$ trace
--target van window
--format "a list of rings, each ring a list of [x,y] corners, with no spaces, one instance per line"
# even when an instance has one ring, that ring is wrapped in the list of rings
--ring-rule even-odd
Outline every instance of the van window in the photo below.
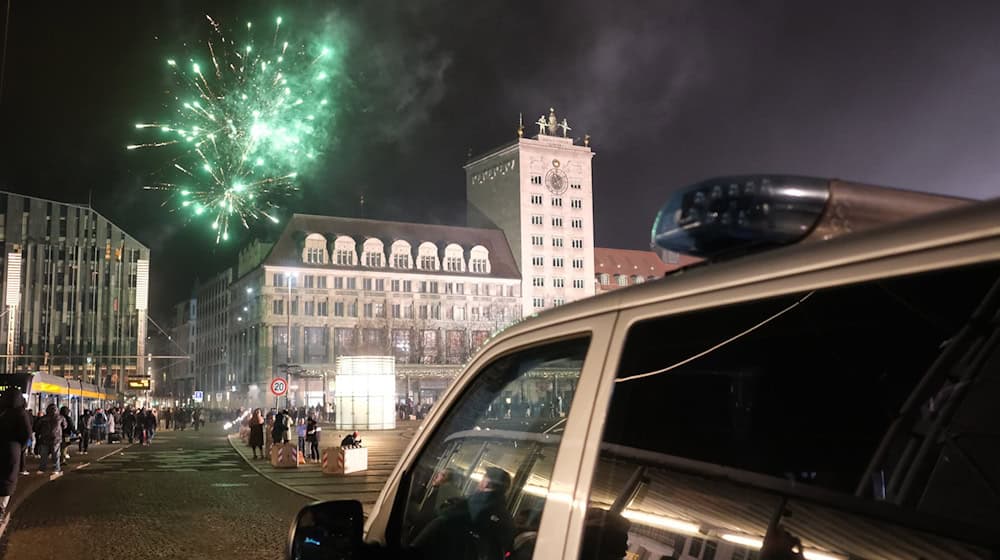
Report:
[[[959,544],[915,530],[912,534],[823,505],[779,496],[854,494],[857,490],[864,500],[848,499],[850,505],[877,500],[884,515],[926,514],[965,526],[993,527],[1000,521],[1000,504],[992,490],[1000,483],[997,455],[980,442],[1000,435],[997,419],[982,407],[1000,395],[1000,385],[991,381],[1000,364],[996,339],[998,302],[989,293],[1000,277],[1000,266],[990,264],[880,280],[643,321],[629,328],[623,349],[590,498],[592,506],[607,509],[630,522],[629,553],[636,557],[701,558],[710,550],[718,558],[749,557],[760,550],[771,519],[777,516],[813,557],[854,558],[895,557],[890,533],[943,552]],[[869,464],[905,402],[929,371],[925,395],[870,470]],[[970,319],[984,304],[986,321],[969,330]],[[772,490],[762,493],[732,482],[732,477]],[[944,426],[936,438],[923,437],[937,421]],[[980,383],[982,393],[962,390],[971,383]],[[942,353],[951,348],[950,361],[942,365]],[[888,548],[871,547],[882,539]]]
[[[544,507],[563,427],[568,414],[590,339],[585,337],[538,346],[501,357],[483,369],[452,408],[417,461],[409,487],[398,490],[407,496],[399,538],[403,546],[421,550],[426,557],[484,559],[529,558]]]

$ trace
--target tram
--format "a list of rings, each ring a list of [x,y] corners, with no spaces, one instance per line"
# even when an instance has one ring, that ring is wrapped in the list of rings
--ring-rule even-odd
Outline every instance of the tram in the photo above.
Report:
[[[28,407],[36,412],[43,411],[50,404],[54,404],[58,407],[68,406],[74,419],[85,409],[103,408],[114,399],[113,395],[107,394],[97,385],[86,383],[80,380],[70,379],[43,373],[16,373],[0,375],[0,391],[14,385],[25,395]]]

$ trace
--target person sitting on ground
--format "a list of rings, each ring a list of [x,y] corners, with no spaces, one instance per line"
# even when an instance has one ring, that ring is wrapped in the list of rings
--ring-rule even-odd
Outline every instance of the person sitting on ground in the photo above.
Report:
[[[352,448],[361,447],[361,440],[357,431],[356,431],[344,437],[341,443],[341,447],[346,448]]]

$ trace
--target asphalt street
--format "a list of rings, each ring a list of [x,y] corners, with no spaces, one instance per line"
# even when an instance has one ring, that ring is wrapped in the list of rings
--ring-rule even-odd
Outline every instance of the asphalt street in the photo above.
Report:
[[[199,431],[159,432],[149,447],[133,446],[97,462],[70,464],[65,475],[40,487],[15,511],[0,546],[0,558],[22,560],[61,558],[105,560],[109,558],[232,559],[246,560],[283,558],[282,552],[292,517],[309,500],[269,481],[253,471],[231,447],[218,424]]]

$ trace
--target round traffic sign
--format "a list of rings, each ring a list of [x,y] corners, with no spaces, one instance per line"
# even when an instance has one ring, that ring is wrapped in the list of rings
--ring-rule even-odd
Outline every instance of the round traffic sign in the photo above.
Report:
[[[286,379],[279,377],[273,379],[270,385],[270,389],[272,393],[276,396],[283,396],[287,392],[288,386]]]

